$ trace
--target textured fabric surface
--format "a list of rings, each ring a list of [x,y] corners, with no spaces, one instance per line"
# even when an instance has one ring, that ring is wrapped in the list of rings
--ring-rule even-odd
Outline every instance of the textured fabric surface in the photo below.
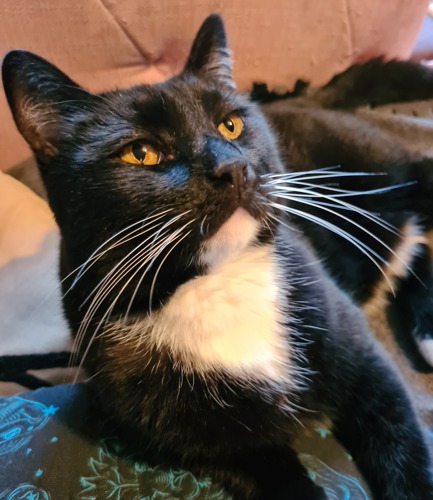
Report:
[[[408,56],[428,5],[428,0],[329,0],[318,2],[314,0],[247,0],[232,2],[221,0],[150,0],[81,0],[71,1],[1,0],[0,5],[0,59],[6,51],[16,48],[31,50],[52,61],[79,83],[92,90],[102,90],[139,83],[152,82],[166,78],[181,68],[195,33],[204,18],[211,12],[220,12],[226,23],[230,46],[234,55],[234,76],[239,88],[250,88],[254,80],[266,80],[271,86],[280,85],[291,87],[297,78],[309,79],[315,84],[322,84],[333,75],[359,60],[382,54],[390,58]],[[0,170],[5,170],[19,163],[29,156],[28,148],[15,129],[3,93],[0,91]]]
[[[133,457],[129,450],[107,430],[101,430],[98,411],[93,402],[92,394],[85,385],[64,385],[53,388],[39,390],[10,397],[0,398],[0,471],[8,471],[7,475],[0,473],[0,499],[37,498],[41,500],[52,499],[103,499],[114,498],[126,500],[174,498],[183,499],[216,499],[221,500],[230,498],[219,485],[213,484],[210,478],[197,477],[189,471],[164,466],[154,458],[149,456]],[[301,438],[297,446],[302,461],[314,481],[323,486],[330,500],[368,500],[369,494],[352,460],[336,442],[326,428],[318,426]]]

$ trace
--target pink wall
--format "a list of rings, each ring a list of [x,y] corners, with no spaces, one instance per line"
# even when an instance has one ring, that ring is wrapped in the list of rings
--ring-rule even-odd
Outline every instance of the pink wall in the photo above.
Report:
[[[266,0],[227,1],[223,0],[73,0],[46,0],[42,2],[34,0],[1,0],[0,5],[0,55],[13,48],[21,48],[31,50],[52,61],[77,81],[92,90],[99,90],[141,82],[149,82],[166,78],[181,68],[195,32],[206,15],[211,12],[220,12],[226,22],[229,39],[235,62],[235,77],[239,87],[249,88],[253,80],[264,80],[273,85],[291,86],[298,77],[320,84],[355,61],[381,54],[391,57],[405,57],[409,55],[428,5],[428,0]],[[0,92],[0,169],[6,170],[29,156],[29,150],[15,129],[4,96]]]

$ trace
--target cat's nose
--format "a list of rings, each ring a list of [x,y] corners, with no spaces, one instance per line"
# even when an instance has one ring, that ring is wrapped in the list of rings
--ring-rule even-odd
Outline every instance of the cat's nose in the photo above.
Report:
[[[251,183],[252,179],[252,173],[246,162],[241,160],[231,160],[220,163],[214,170],[213,175],[214,178],[231,184],[235,188],[236,192],[241,194]]]

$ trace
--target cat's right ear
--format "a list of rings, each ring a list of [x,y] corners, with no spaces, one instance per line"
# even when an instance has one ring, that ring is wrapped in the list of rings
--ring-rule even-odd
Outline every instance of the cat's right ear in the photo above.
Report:
[[[219,15],[212,14],[205,19],[195,38],[188,58],[184,70],[184,72],[215,81],[228,86],[234,89],[235,85],[232,76],[232,63],[227,43],[226,35],[223,21]]]
[[[74,119],[79,111],[85,109],[86,105],[91,103],[92,96],[49,62],[31,52],[15,50],[10,52],[5,56],[2,67],[2,78],[6,96],[16,124],[20,132],[35,152],[47,156],[52,156],[57,153],[56,142],[71,129]]]

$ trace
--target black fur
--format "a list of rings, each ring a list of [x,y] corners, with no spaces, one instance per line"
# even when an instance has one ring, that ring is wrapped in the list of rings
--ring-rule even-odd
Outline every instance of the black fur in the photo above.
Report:
[[[337,165],[342,171],[376,173],[381,175],[360,177],[342,177],[338,179],[338,188],[351,191],[374,190],[389,186],[401,186],[386,193],[347,199],[361,208],[378,215],[399,231],[411,220],[415,220],[426,239],[433,226],[433,159],[409,150],[390,132],[364,119],[362,114],[345,112],[360,107],[371,107],[433,98],[433,72],[424,67],[408,62],[391,61],[387,63],[375,59],[362,65],[357,65],[335,77],[325,87],[311,91],[309,95],[277,103],[265,104],[262,108],[280,138],[281,151],[293,170],[305,171]],[[366,256],[353,248],[352,244],[323,228],[299,218],[297,220],[321,257],[327,269],[338,283],[358,304],[363,305],[370,299],[381,277],[381,270],[374,266]],[[430,312],[433,300],[431,250],[427,243],[420,246],[418,254],[412,262],[407,262],[407,275],[398,282],[393,292],[401,310],[409,321],[410,329],[417,343],[433,339],[433,319]],[[392,258],[392,253],[384,245],[349,223],[316,209],[315,214],[344,228],[367,244],[387,262]],[[371,232],[394,251],[401,242],[401,235],[379,227],[376,223],[355,212],[350,214],[350,218]],[[313,182],[321,183],[324,179]]]
[[[312,483],[290,446],[302,423],[325,416],[331,421],[335,435],[355,459],[377,500],[433,499],[431,462],[424,436],[402,384],[369,333],[362,313],[328,276],[298,229],[302,227],[319,252],[327,255],[342,247],[308,224],[291,231],[278,223],[266,176],[284,171],[271,130],[257,107],[233,90],[222,22],[217,15],[209,17],[198,34],[184,72],[162,84],[142,86],[96,95],[86,92],[43,59],[23,51],[9,52],[3,64],[3,84],[18,128],[34,150],[62,236],[61,266],[65,313],[75,334],[79,330],[97,284],[148,235],[132,233],[129,240],[111,248],[77,277],[77,270],[105,240],[128,226],[165,209],[172,210],[158,218],[152,236],[177,214],[189,213],[169,226],[171,233],[192,219],[181,245],[156,257],[149,277],[125,275],[108,291],[87,327],[80,348],[107,415],[134,436],[140,446],[162,452],[167,459],[219,480],[237,499],[325,499],[323,491]],[[240,205],[261,224],[255,245],[273,244],[281,285],[290,285],[289,316],[285,319],[286,339],[298,353],[292,362],[301,381],[295,389],[261,375],[246,381],[222,369],[206,375],[186,370],[181,359],[151,342],[145,331],[140,349],[112,334],[113,323],[119,321],[125,329],[150,312],[161,310],[180,285],[208,271],[198,257],[202,243],[216,232]],[[326,148],[296,143],[298,127],[291,128],[282,120],[281,132],[288,135],[286,155],[292,157],[295,168],[335,164]],[[161,164],[151,167],[124,164],[119,155],[125,145],[137,140],[153,143],[165,155]],[[350,257],[342,275],[329,257],[326,264],[341,286],[350,290],[360,302],[367,292],[357,273],[370,273],[362,259],[354,259],[357,272],[350,272]],[[243,118],[244,131],[234,142],[223,139],[216,126],[234,110]],[[405,200],[388,194],[386,206],[394,223],[403,224]],[[392,183],[412,179],[404,164]],[[387,231],[381,237],[396,245],[398,237]],[[322,141],[337,140],[324,127]],[[310,164],[300,160],[301,152],[311,156]],[[162,265],[153,288],[153,271]],[[374,168],[368,161],[353,168]],[[372,272],[368,289],[377,278]],[[342,148],[350,159],[351,150]],[[377,178],[378,186],[387,181]]]

